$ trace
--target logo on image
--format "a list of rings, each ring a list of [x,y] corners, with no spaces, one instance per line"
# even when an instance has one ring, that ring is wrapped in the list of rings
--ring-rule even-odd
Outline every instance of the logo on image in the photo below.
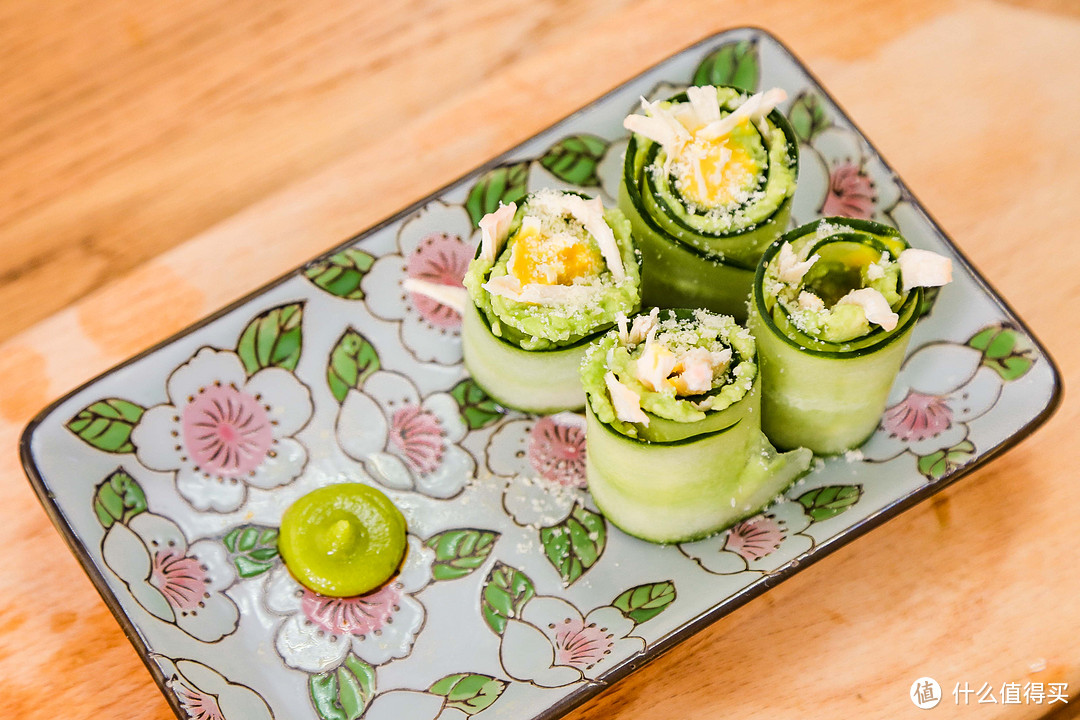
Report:
[[[940,686],[938,682],[932,678],[928,677],[921,677],[913,682],[910,691],[910,696],[912,701],[915,706],[921,709],[930,709],[935,707],[940,703],[942,695]]]

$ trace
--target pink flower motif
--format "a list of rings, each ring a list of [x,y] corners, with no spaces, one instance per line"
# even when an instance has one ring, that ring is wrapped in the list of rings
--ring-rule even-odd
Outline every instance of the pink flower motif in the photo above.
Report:
[[[586,470],[585,420],[581,415],[565,412],[548,416],[514,419],[502,424],[490,438],[485,452],[487,465],[493,474],[507,480],[503,494],[503,507],[516,524],[527,527],[549,527],[565,520],[577,503],[588,504]]]
[[[881,424],[889,435],[905,442],[920,441],[939,435],[951,426],[953,413],[945,398],[911,391],[901,402],[891,407],[885,413]]]
[[[462,205],[433,201],[402,222],[397,232],[397,250],[377,258],[360,282],[368,310],[380,319],[396,323],[402,344],[418,361],[452,365],[460,363],[462,355],[459,339],[462,319],[458,312],[428,297],[404,291],[404,280],[415,279],[456,288],[460,286],[478,241],[478,232],[469,214]]]
[[[798,189],[792,200],[792,216],[797,226],[823,216],[843,216],[861,219],[871,219],[888,224],[894,223],[889,214],[901,197],[900,187],[893,173],[870,149],[855,131],[838,124],[816,132],[812,140],[800,146]]]
[[[982,351],[964,344],[932,342],[917,349],[908,357],[891,389],[887,407],[881,419],[880,428],[860,449],[865,459],[872,462],[886,462],[906,452],[920,458],[958,446],[968,438],[971,421],[982,416],[994,407],[1002,391],[1003,384],[999,375],[985,364]]]
[[[363,638],[370,633],[378,634],[392,617],[393,613],[399,609],[398,604],[401,598],[401,584],[395,582],[383,586],[368,595],[342,598],[324,596],[305,589],[301,603],[302,611],[310,621],[327,632],[338,635],[351,635]]]
[[[614,634],[606,627],[600,627],[595,621],[585,625],[584,618],[576,617],[565,618],[562,624],[555,629],[556,664],[573,667],[583,672],[591,669],[609,653],[614,645]]]
[[[409,405],[395,411],[392,416],[389,437],[390,443],[399,450],[407,463],[414,471],[425,474],[433,472],[441,464],[446,433],[443,429],[439,419],[435,414],[418,405]]]
[[[406,262],[406,273],[411,278],[450,286],[463,287],[462,281],[473,254],[473,249],[467,246],[460,237],[442,232],[434,232],[424,237]],[[436,327],[449,329],[460,327],[461,317],[457,311],[426,296],[411,292],[410,299],[423,318]]]
[[[404,562],[395,580],[364,596],[334,598],[318,595],[299,585],[283,565],[269,573],[264,600],[268,610],[286,617],[276,633],[275,647],[287,666],[309,673],[325,672],[338,667],[351,652],[371,665],[379,665],[407,656],[424,623],[426,612],[423,605],[413,596],[431,582],[435,553],[418,538],[410,535]]]
[[[558,423],[553,416],[545,416],[536,421],[530,430],[527,453],[530,462],[537,472],[545,479],[560,486],[582,488],[586,487],[585,464],[585,432],[583,427],[578,424]]]
[[[166,383],[167,402],[146,409],[130,435],[139,462],[153,470],[172,473],[179,494],[200,511],[231,512],[245,504],[249,488],[269,490],[289,483],[299,476],[308,460],[305,446],[293,436],[309,422],[313,408],[309,389],[290,371],[276,367],[264,368],[249,375],[236,352],[205,347],[171,373]]]
[[[350,390],[342,403],[336,426],[337,439],[346,455],[363,463],[380,484],[396,490],[414,490],[435,498],[448,498],[456,496],[474,475],[475,462],[470,454],[458,444],[466,436],[468,429],[456,400],[449,393],[439,392],[422,397],[411,379],[396,373],[381,370],[370,374],[360,390]]]
[[[154,552],[149,582],[161,592],[172,607],[184,614],[197,610],[205,598],[209,597],[206,588],[210,581],[207,570],[199,560],[171,549]]]
[[[740,522],[729,529],[725,545],[725,549],[736,553],[748,561],[760,560],[778,549],[786,536],[783,527],[772,515],[759,515]]]
[[[266,457],[274,440],[271,424],[265,407],[256,398],[232,385],[213,385],[200,389],[182,410],[182,425],[184,441],[198,466],[215,475],[232,478],[252,473]]]
[[[592,680],[645,648],[643,638],[631,634],[636,624],[614,606],[604,606],[594,609],[584,616],[577,608],[561,598],[535,595],[525,606],[520,616],[508,619],[500,644],[500,660],[504,669],[511,678],[543,687],[561,687],[586,679]]]
[[[223,544],[215,540],[199,540],[189,545],[184,534],[174,522],[165,517],[144,510],[126,522],[113,522],[102,541],[102,556],[105,564],[127,588],[137,603],[150,614],[203,642],[214,642],[235,630],[239,619],[238,607],[224,592],[236,579],[234,567]]]
[[[189,685],[181,680],[171,680],[167,683],[176,695],[183,710],[190,720],[226,720],[215,697]]]
[[[855,162],[845,161],[833,168],[829,177],[829,188],[821,212],[823,216],[841,216],[863,219],[872,219],[874,212],[875,194],[872,180]]]
[[[176,697],[184,717],[194,720],[272,720],[273,716],[262,697],[245,685],[231,682],[213,668],[196,661],[187,659],[172,659],[159,655],[152,655],[165,677],[165,684]]]
[[[814,540],[804,533],[811,523],[811,519],[802,504],[797,501],[784,499],[772,504],[763,512],[737,523],[727,531],[696,541],[679,545],[679,550],[707,572],[718,575],[735,575],[749,571],[758,573],[776,570],[813,547]]]

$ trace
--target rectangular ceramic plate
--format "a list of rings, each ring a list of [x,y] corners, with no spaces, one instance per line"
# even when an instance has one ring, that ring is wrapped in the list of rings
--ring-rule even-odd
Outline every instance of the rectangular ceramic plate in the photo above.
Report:
[[[553,719],[776,583],[948,485],[1027,435],[1050,416],[1059,399],[1059,375],[1044,349],[963,257],[807,70],[777,40],[757,29],[738,29],[710,38],[655,67],[429,198],[64,397],[41,414],[22,437],[23,460],[36,492],[181,718],[412,718]],[[483,213],[543,186],[569,187],[600,195],[612,205],[625,135],[620,122],[641,97],[666,97],[691,82],[786,88],[789,98],[782,106],[801,140],[801,167],[793,223],[830,213],[870,217],[898,226],[912,244],[954,257],[957,275],[920,320],[880,429],[860,452],[822,461],[776,505],[716,537],[680,546],[654,546],[625,536],[599,516],[583,488],[583,433],[577,416],[532,417],[500,411],[467,377],[460,362],[459,317],[446,308],[401,291],[407,275],[456,282],[478,241],[474,223]],[[364,598],[332,601],[301,591],[277,558],[275,528],[289,503],[314,488],[349,479],[384,487],[407,516],[412,544],[398,581]]]

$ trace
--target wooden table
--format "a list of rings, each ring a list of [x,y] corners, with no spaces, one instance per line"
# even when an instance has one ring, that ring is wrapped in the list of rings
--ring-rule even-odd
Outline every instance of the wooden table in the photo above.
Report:
[[[172,715],[133,650],[36,502],[14,451],[21,428],[47,401],[427,193],[697,39],[727,27],[753,23],[771,30],[802,56],[907,180],[962,248],[1049,345],[1070,384],[1080,379],[1076,306],[1080,300],[1074,214],[1080,194],[1079,88],[1080,6],[1069,0],[910,0],[904,3],[800,0],[784,3],[638,0],[569,4],[551,0],[363,3],[330,0],[155,3],[10,0],[0,6],[0,358],[0,545],[0,718],[168,718]],[[921,674],[936,677],[948,691],[958,682],[1068,681],[1071,694],[1080,691],[1080,574],[1076,572],[1080,404],[1070,397],[1049,425],[1007,456],[744,607],[574,713],[570,718],[895,718],[919,713],[908,699],[909,684]],[[1063,717],[1062,705],[956,706],[948,695],[934,716]]]

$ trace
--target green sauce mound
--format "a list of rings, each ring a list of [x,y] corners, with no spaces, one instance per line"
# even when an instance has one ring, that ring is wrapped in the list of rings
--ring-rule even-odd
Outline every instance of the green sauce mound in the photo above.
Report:
[[[342,483],[320,488],[303,496],[287,509],[282,518],[279,537],[279,550],[291,574],[305,587],[326,596],[347,597],[365,594],[386,582],[399,568],[407,548],[406,522],[402,514],[385,494],[373,487],[359,483]]]

